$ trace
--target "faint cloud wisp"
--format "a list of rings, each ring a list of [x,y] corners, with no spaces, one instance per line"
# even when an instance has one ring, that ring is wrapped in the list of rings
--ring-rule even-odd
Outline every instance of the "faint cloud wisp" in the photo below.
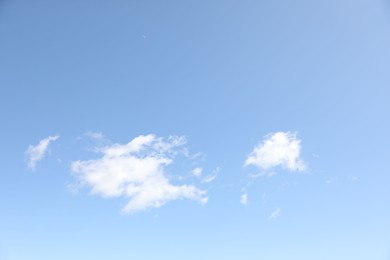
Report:
[[[242,204],[246,206],[248,203],[248,195],[246,191],[245,193],[241,195],[240,202]]]
[[[279,217],[280,215],[280,208],[278,207],[276,207],[274,211],[270,214],[269,218],[271,219],[275,219]]]
[[[44,157],[51,142],[52,142],[56,141],[59,137],[59,135],[54,135],[56,136],[50,136],[41,140],[36,146],[30,145],[29,146],[25,152],[28,162],[28,167],[33,170],[36,166],[37,162],[41,161]]]

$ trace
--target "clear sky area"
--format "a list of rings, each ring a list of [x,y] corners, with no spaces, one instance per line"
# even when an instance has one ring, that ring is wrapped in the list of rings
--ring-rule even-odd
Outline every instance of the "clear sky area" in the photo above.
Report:
[[[0,177],[0,260],[132,260],[206,260],[390,260],[390,1],[384,0],[209,1],[39,0],[0,0]]]

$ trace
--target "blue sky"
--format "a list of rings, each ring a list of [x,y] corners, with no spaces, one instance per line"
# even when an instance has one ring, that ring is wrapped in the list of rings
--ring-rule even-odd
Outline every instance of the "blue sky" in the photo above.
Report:
[[[52,1],[0,0],[0,120],[1,124],[0,239],[0,260],[75,259],[249,259],[273,259],[326,260],[330,259],[381,260],[390,259],[389,119],[390,103],[390,3],[384,0],[274,1]]]

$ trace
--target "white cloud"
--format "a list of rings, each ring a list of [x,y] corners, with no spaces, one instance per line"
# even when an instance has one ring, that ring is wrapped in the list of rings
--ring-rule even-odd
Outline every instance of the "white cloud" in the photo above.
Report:
[[[51,142],[55,141],[60,137],[57,135],[53,136],[50,136],[46,138],[41,140],[36,146],[30,145],[29,146],[25,152],[25,154],[27,157],[28,163],[28,167],[31,169],[35,169],[37,162],[43,159],[49,146]]]
[[[301,145],[301,140],[297,139],[296,134],[289,132],[275,132],[277,133],[272,133],[266,136],[262,143],[258,144],[247,158],[244,165],[246,166],[253,165],[262,169],[263,170],[269,170],[274,167],[280,166],[291,171],[304,171],[306,168],[305,164],[300,157]]]
[[[202,183],[210,183],[215,180],[218,175],[218,174],[220,171],[220,167],[216,167],[212,172],[212,174],[206,176],[202,179]]]
[[[178,152],[179,147],[185,144],[185,138],[173,136],[167,139],[159,138],[153,135],[140,135],[125,145],[115,144],[98,150],[103,154],[101,158],[95,160],[75,161],[72,164],[72,170],[79,181],[81,185],[85,185],[90,187],[93,194],[97,194],[105,198],[118,197],[125,197],[128,201],[126,205],[123,209],[123,212],[128,213],[143,210],[150,208],[158,208],[170,201],[181,199],[188,199],[197,201],[203,204],[207,202],[206,191],[201,190],[192,185],[175,185],[171,183],[165,175],[165,167],[173,163],[173,159]]]
[[[280,215],[280,208],[278,207],[276,207],[274,211],[270,214],[269,218],[272,219],[278,218]]]
[[[247,205],[248,201],[248,195],[246,191],[245,193],[241,195],[240,202],[241,204],[246,205]]]
[[[200,167],[198,167],[194,169],[190,172],[194,175],[194,176],[199,177],[202,175],[202,168]]]

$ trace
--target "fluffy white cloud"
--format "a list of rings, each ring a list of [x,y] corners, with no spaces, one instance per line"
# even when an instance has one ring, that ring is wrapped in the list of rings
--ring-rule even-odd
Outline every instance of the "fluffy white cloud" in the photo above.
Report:
[[[253,165],[260,168],[264,170],[268,170],[274,167],[280,166],[286,169],[293,171],[304,171],[306,168],[305,163],[301,160],[300,156],[301,146],[301,141],[297,138],[295,133],[287,132],[275,132],[277,133],[272,133],[266,136],[262,143],[258,144],[247,158],[244,165],[246,166]]]
[[[41,140],[36,146],[30,145],[29,146],[25,152],[25,154],[27,157],[28,163],[28,167],[33,170],[36,166],[37,162],[43,159],[49,146],[51,142],[55,141],[60,137],[57,135],[53,136],[50,136],[46,138]]]
[[[173,163],[173,159],[177,153],[180,146],[185,144],[185,137],[170,137],[166,140],[152,135],[141,135],[124,145],[116,144],[105,147],[100,150],[102,157],[95,160],[77,161],[72,162],[72,170],[79,181],[81,185],[88,185],[91,189],[92,193],[97,194],[105,198],[116,197],[124,197],[128,199],[127,205],[123,208],[123,212],[128,213],[143,210],[150,208],[158,208],[170,201],[180,199],[188,199],[197,201],[203,204],[207,202],[206,192],[192,185],[175,185],[171,183],[165,175],[165,167]]]
[[[280,214],[280,208],[278,207],[276,207],[274,211],[270,214],[269,218],[272,219],[278,218]]]
[[[248,195],[246,191],[245,193],[241,195],[240,202],[241,204],[246,205],[247,205],[248,201]]]

